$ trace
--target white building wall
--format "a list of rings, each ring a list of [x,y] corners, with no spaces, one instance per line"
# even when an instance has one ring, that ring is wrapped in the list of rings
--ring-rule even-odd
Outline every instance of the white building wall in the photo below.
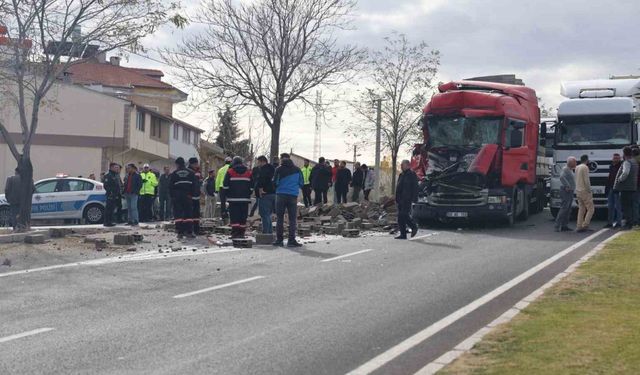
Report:
[[[198,151],[196,145],[192,144],[188,144],[183,141],[183,130],[184,128],[176,124],[172,124],[171,129],[169,135],[169,154],[171,159],[174,160],[179,157],[183,157],[187,162],[190,157],[198,157]],[[174,129],[175,125],[179,127],[178,139],[175,139],[174,134]],[[191,138],[193,139],[195,131],[191,130]],[[196,135],[199,139],[200,134]]]

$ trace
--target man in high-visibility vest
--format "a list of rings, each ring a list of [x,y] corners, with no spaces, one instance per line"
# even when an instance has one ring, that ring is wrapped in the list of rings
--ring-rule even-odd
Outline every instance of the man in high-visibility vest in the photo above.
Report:
[[[303,202],[306,208],[312,205],[311,196],[311,183],[310,178],[312,169],[310,165],[310,161],[306,159],[304,161],[304,166],[301,170],[303,177],[303,188],[302,186]]]
[[[225,157],[225,165],[220,168],[217,172],[216,176],[215,189],[219,196],[221,208],[221,217],[226,219],[227,213],[225,194],[223,187],[225,177],[231,165],[232,159],[231,157]]]
[[[142,182],[142,186],[139,193],[140,197],[139,207],[140,211],[140,222],[149,222],[153,220],[153,213],[152,209],[155,198],[155,189],[158,185],[158,181],[154,172],[150,170],[149,164],[144,164],[143,171],[140,175]]]

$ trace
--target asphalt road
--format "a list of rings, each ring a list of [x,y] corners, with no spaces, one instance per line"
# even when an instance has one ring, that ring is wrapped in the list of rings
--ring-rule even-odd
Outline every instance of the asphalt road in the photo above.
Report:
[[[257,248],[235,251],[182,254],[174,257],[140,256],[137,260],[95,263],[2,276],[9,270],[0,270],[0,374],[346,374],[364,364],[422,330],[589,235],[553,232],[547,211],[511,228],[441,228],[421,230],[420,240],[400,242],[384,236],[340,240],[310,244],[299,250]],[[412,374],[488,323],[611,234],[610,230],[597,236],[557,262],[468,315],[373,368],[375,374]]]

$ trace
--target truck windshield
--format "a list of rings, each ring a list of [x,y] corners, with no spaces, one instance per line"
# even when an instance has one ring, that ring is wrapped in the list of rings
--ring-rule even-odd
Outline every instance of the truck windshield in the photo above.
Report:
[[[432,147],[459,146],[465,147],[471,146],[478,147],[488,144],[495,144],[499,143],[500,133],[503,122],[503,118],[469,117],[434,117],[428,119],[427,123],[430,143]]]
[[[629,116],[583,116],[579,117],[562,119],[556,131],[557,135],[557,139],[556,146],[574,146],[597,145],[627,145],[631,143],[631,128]]]

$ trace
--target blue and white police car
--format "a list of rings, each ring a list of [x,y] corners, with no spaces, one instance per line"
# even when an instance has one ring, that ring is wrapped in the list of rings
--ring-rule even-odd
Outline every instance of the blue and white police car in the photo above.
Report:
[[[65,175],[58,175],[57,177],[40,180],[35,183],[35,189],[32,199],[32,220],[39,220],[82,220],[88,224],[97,224],[103,222],[106,194],[102,183],[88,179],[69,177]],[[0,197],[0,226],[9,226],[9,205],[3,193]]]

